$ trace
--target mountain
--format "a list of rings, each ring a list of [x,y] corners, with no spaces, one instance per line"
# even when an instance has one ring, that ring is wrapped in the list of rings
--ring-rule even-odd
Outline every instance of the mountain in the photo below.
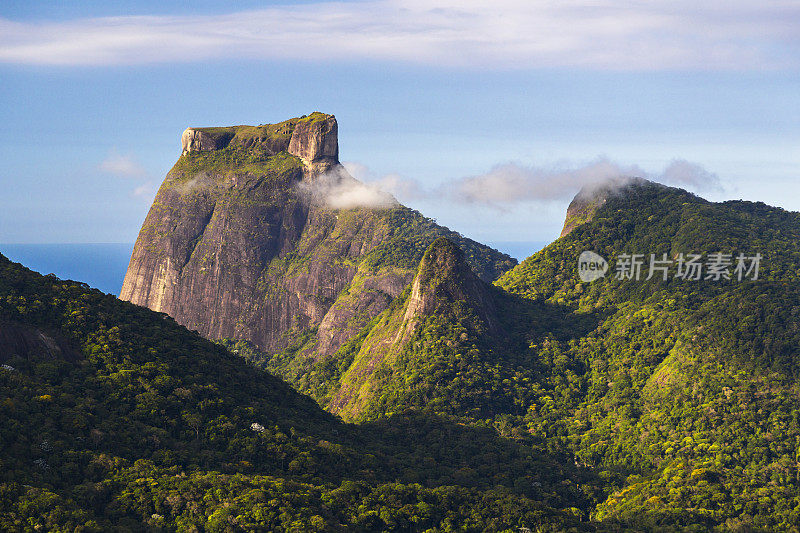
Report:
[[[141,232],[122,296],[165,313],[282,378],[340,418],[407,444],[445,433],[429,463],[468,448],[488,463],[479,469],[522,496],[582,518],[584,527],[615,530],[790,531],[800,529],[800,279],[800,214],[748,201],[710,202],[689,192],[643,180],[623,178],[581,190],[568,208],[562,237],[513,268],[505,257],[445,229],[355,181],[340,169],[329,138],[335,130],[331,116],[317,114],[278,125],[192,130],[183,155],[167,177]],[[452,426],[498,438],[469,448]],[[388,465],[403,453],[380,437],[377,446]],[[580,265],[609,266],[592,281],[581,281]],[[451,481],[474,480],[475,470],[448,470]],[[528,459],[491,459],[507,445]],[[511,464],[525,474],[516,477],[505,470]]]
[[[642,180],[621,180],[581,191],[570,208],[564,236],[509,271],[491,286],[471,275],[455,245],[445,239],[435,240],[423,256],[411,287],[331,357],[308,361],[291,349],[271,357],[238,347],[248,357],[258,359],[331,411],[351,420],[383,420],[397,413],[420,412],[452,417],[469,426],[489,426],[510,440],[531,439],[573,458],[576,465],[600,479],[581,485],[599,502],[584,511],[603,527],[639,530],[698,528],[702,530],[790,530],[797,526],[800,506],[800,462],[796,461],[800,430],[800,318],[800,289],[798,283],[800,214],[752,202],[710,202],[682,190]],[[610,268],[605,277],[584,283],[577,276],[579,257],[588,250],[608,260]],[[700,279],[677,277],[679,258],[686,260],[698,254],[704,269]],[[639,278],[620,275],[626,253],[643,261]],[[710,263],[717,252],[727,254],[729,279],[714,275]],[[651,256],[670,265],[648,279]],[[735,270],[740,254],[746,261],[741,280]],[[758,276],[750,268],[755,257],[760,256]]]
[[[169,316],[126,303],[79,283],[36,274],[0,255],[0,514],[2,531],[417,531],[421,530],[508,531],[524,527],[555,531],[595,531],[575,517],[592,502],[579,488],[592,480],[588,472],[573,466],[569,458],[536,443],[502,439],[488,428],[468,427],[443,418],[420,415],[395,417],[359,426],[344,424],[280,380],[175,323]]]
[[[553,338],[536,349],[546,371],[538,380],[544,393],[530,405],[520,424],[535,432],[545,432],[569,443],[578,463],[593,469],[612,489],[592,514],[596,520],[648,529],[696,528],[740,531],[797,529],[800,504],[800,465],[797,461],[800,426],[798,373],[800,369],[800,290],[798,284],[800,214],[752,202],[736,201],[713,203],[681,190],[639,180],[610,185],[600,191],[582,191],[569,209],[583,220],[565,224],[565,236],[502,276],[495,285],[530,301],[547,302],[573,309],[575,314],[598,317],[597,327],[567,342]],[[593,251],[613,264],[607,275],[590,283],[581,282],[576,275],[579,258],[583,251]],[[689,260],[691,254],[701,255],[702,276],[677,277],[680,259]],[[760,255],[758,278],[753,270],[739,278],[735,271],[739,254],[750,260]],[[641,255],[643,262],[641,279],[623,275],[626,256]],[[714,253],[728,254],[730,280],[713,274]],[[666,279],[660,269],[648,281],[651,253],[654,260],[672,260]]]
[[[499,334],[499,324],[496,315],[493,290],[473,273],[459,248],[443,236],[432,243],[423,256],[411,286],[392,308],[380,317],[368,333],[349,345],[352,362],[344,367],[346,359],[335,353],[331,359],[347,369],[339,377],[339,388],[331,392],[330,401],[325,403],[328,409],[347,418],[363,418],[363,413],[376,410],[378,404],[389,401],[390,405],[381,407],[381,415],[389,414],[393,410],[413,406],[414,402],[408,397],[388,400],[387,394],[391,389],[395,375],[412,376],[407,358],[412,343],[419,343],[420,331],[433,329],[432,320],[449,328],[463,328],[463,336],[479,334],[485,331]],[[432,375],[416,374],[420,379],[433,379]],[[416,384],[406,379],[409,389],[417,389]],[[450,329],[442,337],[448,339],[453,336]],[[313,373],[303,372],[302,378],[312,377]]]
[[[120,298],[170,315],[178,322],[211,339],[247,340],[265,352],[277,352],[310,335],[316,341],[306,356],[313,358],[332,354],[358,330],[386,309],[411,281],[418,263],[427,246],[441,235],[453,240],[464,250],[471,268],[489,282],[516,264],[516,260],[440,226],[386,195],[355,181],[338,162],[338,126],[334,115],[316,114],[268,125],[186,129],[182,137],[182,154],[163,182],[138,236]]]
[[[591,318],[573,316],[571,310],[547,303],[528,301],[509,294],[478,278],[468,265],[463,253],[452,241],[442,237],[433,242],[422,257],[413,281],[391,305],[333,354],[313,359],[303,356],[303,347],[293,347],[272,356],[248,348],[247,344],[233,343],[230,347],[281,376],[302,392],[309,394],[328,410],[348,420],[372,420],[413,409],[472,420],[524,414],[523,398],[531,394],[527,387],[535,383],[539,364],[529,344],[547,333],[563,338],[591,328]]]

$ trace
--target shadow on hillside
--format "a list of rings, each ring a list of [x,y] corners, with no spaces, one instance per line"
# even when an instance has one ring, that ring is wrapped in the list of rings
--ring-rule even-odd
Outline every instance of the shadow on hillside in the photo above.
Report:
[[[406,412],[375,421],[349,426],[353,438],[366,455],[374,453],[374,457],[366,457],[363,466],[373,470],[367,474],[382,482],[419,483],[429,487],[453,485],[483,489],[502,488],[524,495],[555,508],[575,507],[586,511],[593,505],[587,495],[596,491],[592,488],[600,485],[593,471],[576,465],[573,455],[565,449],[556,449],[553,443],[542,442],[528,436],[518,439],[501,437],[493,428],[471,426],[433,414],[417,412]]]
[[[605,320],[613,314],[614,310],[605,308],[588,313],[576,313],[572,307],[552,303],[542,300],[534,300],[526,298],[497,289],[499,315],[503,329],[508,335],[500,341],[509,349],[526,350],[531,343],[537,343],[549,336],[564,342],[583,337],[595,330]]]

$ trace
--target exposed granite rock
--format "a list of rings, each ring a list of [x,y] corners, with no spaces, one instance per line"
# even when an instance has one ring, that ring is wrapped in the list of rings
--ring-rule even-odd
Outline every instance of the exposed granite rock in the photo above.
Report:
[[[231,137],[226,135],[215,137],[201,129],[187,128],[183,133],[181,137],[182,154],[194,151],[203,151],[218,150],[224,148],[229,142]]]
[[[335,351],[370,320],[385,310],[412,280],[419,260],[429,244],[441,235],[452,239],[468,252],[471,268],[489,282],[516,263],[509,256],[464,238],[405,207],[332,209],[302,193],[301,184],[313,182],[318,173],[338,165],[337,124],[333,115],[316,114],[271,125],[191,129],[181,157],[165,179],[139,233],[120,295],[122,299],[171,315],[176,321],[212,339],[248,340],[267,353],[282,351],[316,329],[316,336],[300,353],[312,359]],[[339,165],[336,172],[347,174]]]
[[[288,147],[288,152],[300,158],[310,170],[313,175],[327,170],[332,166],[338,163],[338,123],[333,115],[323,115],[317,113],[301,119],[297,122]]]
[[[74,361],[81,357],[79,351],[73,348],[69,342],[60,334],[46,331],[28,325],[12,322],[0,323],[0,363],[4,363],[12,360],[17,357],[25,359],[63,359]]]
[[[441,236],[433,242],[424,254],[413,280],[410,294],[402,307],[395,309],[382,317],[365,338],[352,363],[340,379],[338,389],[331,394],[325,408],[349,420],[358,419],[373,406],[380,396],[380,391],[389,375],[396,370],[400,359],[415,356],[413,336],[417,328],[433,317],[450,317],[456,307],[470,309],[467,314],[474,317],[483,334],[493,337],[500,337],[504,334],[499,323],[497,306],[491,286],[477,277],[467,263],[463,253],[455,243]]]
[[[413,278],[413,272],[385,272],[361,279],[357,276],[350,285],[359,284],[360,290],[340,296],[324,317],[319,326],[316,343],[312,347],[310,353],[314,360],[333,354],[337,349],[354,336],[372,319],[388,308],[393,300],[400,295]]]

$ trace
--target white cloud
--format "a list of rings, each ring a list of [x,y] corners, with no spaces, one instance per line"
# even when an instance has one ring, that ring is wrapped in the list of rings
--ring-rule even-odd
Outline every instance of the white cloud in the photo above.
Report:
[[[155,196],[156,192],[156,187],[152,181],[148,181],[134,188],[131,194],[134,198],[140,199],[147,202],[152,202]]]
[[[698,164],[679,159],[674,160],[661,172],[648,172],[635,165],[621,165],[601,156],[588,164],[579,166],[537,167],[508,163],[495,166],[488,173],[446,181],[433,189],[425,189],[415,180],[397,177],[403,189],[413,191],[409,196],[397,195],[403,200],[437,200],[446,199],[452,202],[501,209],[524,203],[569,200],[582,188],[617,181],[621,183],[632,177],[649,179],[667,185],[684,188],[697,192],[722,191],[719,177]],[[379,178],[366,167],[357,163],[347,163],[348,169],[354,169],[354,175],[367,180],[367,187],[386,190],[385,183],[393,184],[393,179]]]
[[[455,199],[463,202],[499,206],[522,202],[540,200],[556,200],[571,196],[585,185],[604,181],[621,176],[642,175],[643,171],[635,167],[623,168],[605,159],[599,159],[583,167],[571,169],[549,169],[523,166],[513,163],[498,165],[485,174],[461,179],[447,185],[443,190]]]
[[[108,155],[97,167],[102,171],[119,177],[132,178],[139,178],[145,176],[146,173],[142,166],[129,154],[124,155],[119,153],[113,149]]]
[[[422,189],[419,183],[412,179],[405,178],[397,174],[388,174],[380,176],[363,164],[356,162],[343,162],[342,165],[347,171],[353,177],[366,185],[391,194],[392,195],[406,201],[423,198],[426,194]]]
[[[573,168],[553,168],[531,167],[510,163],[496,166],[486,174],[458,179],[440,187],[440,191],[458,201],[500,208],[524,202],[546,201],[570,199],[583,187],[634,177],[650,179],[663,184],[690,189],[698,192],[721,190],[719,178],[699,165],[683,160],[673,160],[661,173],[649,173],[636,166],[624,166],[604,158],[599,158],[589,164]]]
[[[103,172],[121,178],[139,183],[130,193],[130,197],[144,201],[151,202],[155,196],[156,190],[154,183],[150,180],[146,180],[148,176],[146,171],[131,154],[120,154],[116,149],[112,149],[104,160],[100,162],[97,168]]]
[[[302,181],[297,186],[300,192],[313,202],[324,204],[335,209],[346,209],[358,207],[363,207],[377,209],[384,209],[397,206],[398,202],[391,194],[379,188],[376,184],[364,183],[353,178],[343,166],[337,166],[310,181]]]
[[[699,165],[680,159],[675,159],[665,169],[661,175],[659,180],[663,183],[700,191],[721,191],[722,187],[718,176],[708,171]]]
[[[357,60],[395,61],[457,67],[504,68],[577,67],[626,70],[689,69],[796,69],[800,64],[800,3],[788,0],[729,0],[725,2],[698,2],[694,0],[653,0],[646,2],[610,0],[497,0],[491,3],[475,0],[377,0],[361,2],[323,2],[299,5],[280,5],[260,10],[209,16],[129,16],[79,19],[61,22],[18,22],[0,18],[0,62],[45,65],[109,65],[187,62],[237,58],[326,61]]]

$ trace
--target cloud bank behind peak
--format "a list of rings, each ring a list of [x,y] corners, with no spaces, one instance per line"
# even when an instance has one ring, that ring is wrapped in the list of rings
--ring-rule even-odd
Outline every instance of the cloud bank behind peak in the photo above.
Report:
[[[358,163],[344,163],[345,167],[368,186],[391,193],[403,201],[425,200],[434,201],[447,201],[451,203],[503,210],[526,203],[562,201],[570,199],[583,188],[627,178],[645,178],[667,185],[684,188],[696,192],[718,192],[723,190],[719,177],[698,164],[681,159],[674,159],[660,172],[648,172],[635,165],[626,166],[614,162],[603,156],[581,166],[539,167],[508,163],[497,165],[485,173],[446,181],[432,188],[426,188],[418,181],[394,175],[379,177]]]

